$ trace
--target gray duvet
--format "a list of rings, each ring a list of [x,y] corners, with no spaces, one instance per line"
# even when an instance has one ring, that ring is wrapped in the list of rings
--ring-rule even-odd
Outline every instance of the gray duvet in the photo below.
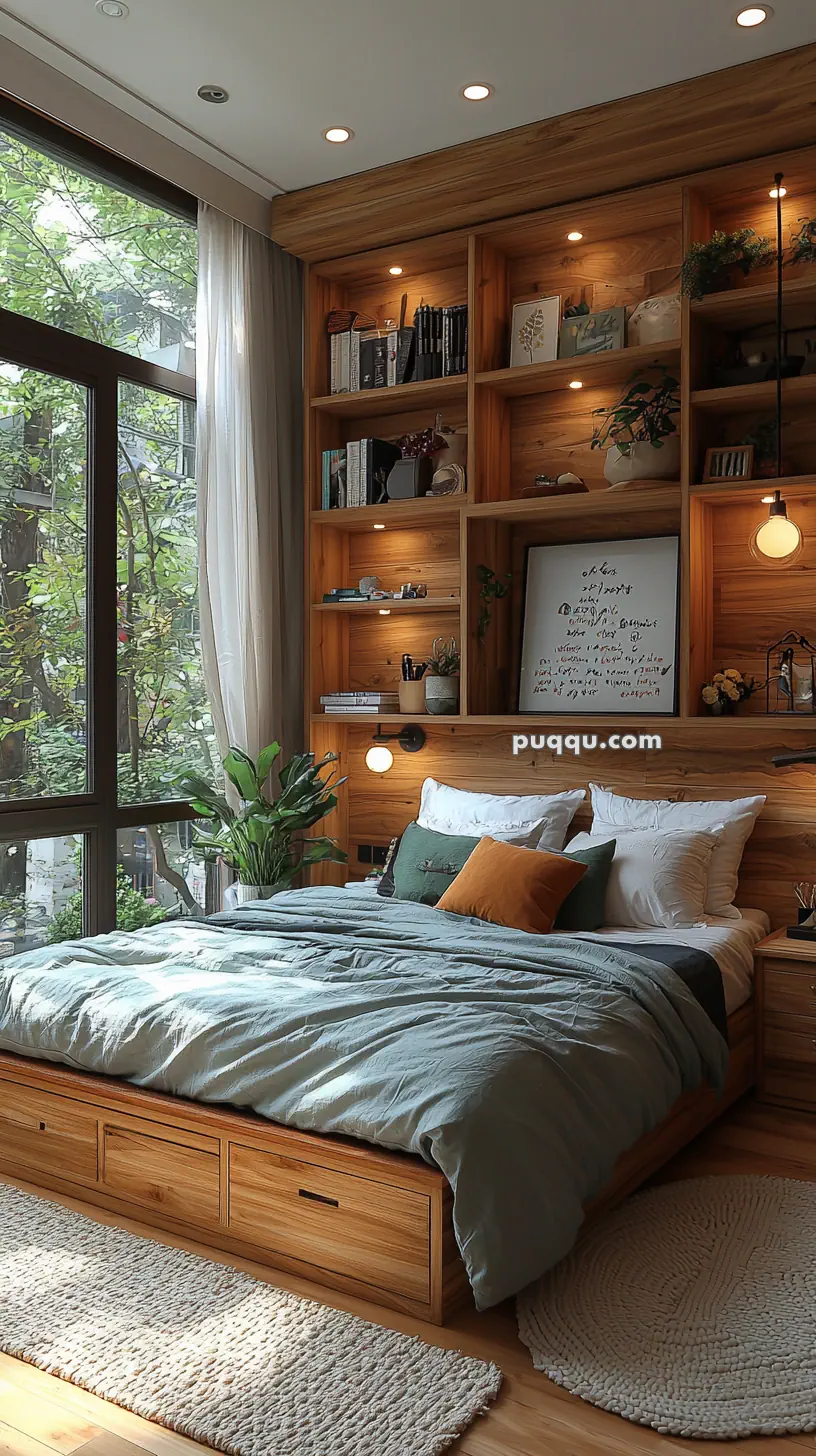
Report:
[[[727,1044],[676,972],[643,956],[564,936],[537,937],[418,905],[317,888],[292,892],[207,922],[174,922],[136,933],[117,933],[33,951],[0,964],[0,1048],[127,1080],[162,1092],[249,1108],[276,1122],[325,1133],[340,1133],[420,1155],[441,1168],[453,1189],[456,1234],[479,1308],[513,1294],[554,1264],[574,1243],[584,1204],[608,1181],[618,1156],[664,1117],[681,1092],[707,1079],[720,1086],[728,1064]]]

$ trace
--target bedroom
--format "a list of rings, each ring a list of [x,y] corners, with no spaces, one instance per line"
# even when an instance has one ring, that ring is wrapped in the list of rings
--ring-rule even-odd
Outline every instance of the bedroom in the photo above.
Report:
[[[404,15],[355,3],[343,17],[217,4],[18,0],[0,10],[0,1200],[0,1432],[9,1452],[190,1452],[499,1456],[765,1437],[769,1451],[814,1443],[816,1183],[816,647],[816,433],[816,156],[809,113],[816,69],[816,22],[809,5],[648,7],[591,0]],[[365,86],[353,68],[370,44]]]

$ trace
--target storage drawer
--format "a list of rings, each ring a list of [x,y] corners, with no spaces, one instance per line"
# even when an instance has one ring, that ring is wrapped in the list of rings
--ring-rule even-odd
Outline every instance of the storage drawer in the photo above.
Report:
[[[769,1015],[783,1014],[816,1018],[816,965],[804,966],[793,962],[791,969],[774,967],[766,963],[764,978],[765,1009]]]
[[[81,1103],[9,1081],[0,1080],[0,1159],[17,1169],[46,1172],[71,1182],[94,1184],[97,1177],[97,1117],[95,1111]]]
[[[125,1200],[144,1205],[187,1223],[215,1226],[219,1223],[220,1197],[220,1161],[218,1140],[192,1134],[187,1142],[161,1136],[161,1129],[149,1133],[118,1124],[106,1123],[103,1128],[101,1182],[106,1191]]]
[[[763,1044],[764,1060],[770,1063],[783,1063],[814,1064],[814,1077],[816,1081],[816,1018],[810,1020],[799,1017],[767,1016],[765,1020]]]
[[[341,1173],[325,1167],[232,1144],[230,1151],[230,1232],[239,1238],[315,1266],[316,1272],[323,1268],[417,1300],[429,1300],[430,1204],[427,1194]]]

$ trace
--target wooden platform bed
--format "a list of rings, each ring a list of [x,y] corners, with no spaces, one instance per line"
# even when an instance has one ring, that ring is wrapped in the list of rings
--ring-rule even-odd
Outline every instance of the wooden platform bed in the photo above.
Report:
[[[452,1194],[442,1173],[413,1156],[384,1152],[364,1143],[294,1131],[253,1115],[141,1090],[124,1082],[69,1070],[62,1066],[0,1053],[0,1171],[121,1214],[438,1324],[472,1296],[452,1231]],[[708,1087],[680,1099],[664,1122],[621,1157],[611,1183],[586,1210],[591,1218],[626,1196],[750,1088],[754,1079],[754,1009],[750,1002],[730,1017],[731,1066],[724,1096],[718,1100]]]

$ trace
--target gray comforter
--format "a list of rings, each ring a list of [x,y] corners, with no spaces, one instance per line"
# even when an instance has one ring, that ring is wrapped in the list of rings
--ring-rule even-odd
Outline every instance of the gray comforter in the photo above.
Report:
[[[729,1060],[724,1040],[678,974],[646,957],[565,936],[537,937],[418,905],[315,887],[203,922],[179,922],[39,949],[0,964],[0,1047],[200,1100],[252,1108],[268,1119],[305,1129],[344,1134],[420,1155],[441,1168],[453,1188],[455,1231],[479,1307],[489,1307],[539,1276],[570,1249],[582,1219],[582,1205],[608,1181],[618,1156],[664,1117],[680,1093],[707,1078],[720,1086]]]

